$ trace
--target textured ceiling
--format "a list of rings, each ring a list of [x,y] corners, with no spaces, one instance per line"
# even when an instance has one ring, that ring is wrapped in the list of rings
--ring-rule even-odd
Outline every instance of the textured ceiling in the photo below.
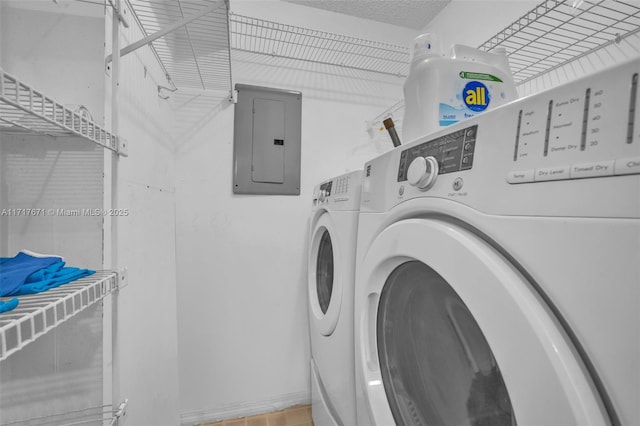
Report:
[[[283,0],[288,2],[366,19],[390,24],[411,29],[421,30],[452,0]]]

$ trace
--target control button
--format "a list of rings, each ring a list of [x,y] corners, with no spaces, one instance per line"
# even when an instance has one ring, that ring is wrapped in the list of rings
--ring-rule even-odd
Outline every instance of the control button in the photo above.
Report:
[[[534,180],[537,182],[541,181],[562,180],[570,178],[570,166],[556,166],[558,167],[539,168],[535,170]]]
[[[457,191],[463,188],[464,182],[462,178],[459,177],[455,179],[452,185],[453,189]]]
[[[461,167],[460,170],[467,170],[471,168],[472,167],[473,157],[473,153],[468,153],[463,156],[461,163]]]
[[[470,143],[465,143],[464,148],[465,151],[470,151],[473,147],[474,146]]]
[[[526,183],[534,182],[535,170],[532,169],[530,170],[515,171],[507,173],[507,182],[511,184]]]
[[[477,128],[473,127],[466,130],[466,136],[467,138],[471,138],[475,137],[475,131],[476,129]]]
[[[633,157],[629,158],[626,158],[615,160],[614,171],[614,175],[635,174],[640,173],[640,157]]]
[[[409,166],[407,172],[407,180],[410,185],[415,186],[425,191],[429,189],[434,184],[438,174],[438,170],[439,170],[437,161],[433,156],[423,157],[420,156],[414,159]]]
[[[613,160],[609,161],[605,161],[589,163],[577,164],[572,165],[571,168],[570,175],[571,179],[586,178],[592,177],[607,176],[612,176],[614,171],[614,161]]]

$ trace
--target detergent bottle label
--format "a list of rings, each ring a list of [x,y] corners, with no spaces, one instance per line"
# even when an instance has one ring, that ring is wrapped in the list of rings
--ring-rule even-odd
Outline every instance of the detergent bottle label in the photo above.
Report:
[[[453,92],[454,96],[445,101],[441,100],[439,107],[439,126],[447,126],[456,123],[486,110],[490,106],[492,99],[492,94],[500,90],[501,79],[491,74],[473,72],[461,71],[458,76]]]

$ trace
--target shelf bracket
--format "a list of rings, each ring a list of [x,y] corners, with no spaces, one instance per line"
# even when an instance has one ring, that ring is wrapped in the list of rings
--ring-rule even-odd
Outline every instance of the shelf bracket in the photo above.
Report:
[[[177,91],[179,89],[175,88],[169,88],[164,86],[158,85],[157,88],[158,93],[158,97],[159,97],[164,100],[168,100],[170,97],[170,95],[165,95],[164,96],[163,91],[167,91],[172,93]]]
[[[120,136],[117,136],[117,154],[124,157],[128,157],[128,141],[124,138]]]
[[[144,38],[125,47],[120,50],[120,57],[124,56],[146,45],[147,45],[160,38],[212,12],[225,4],[225,0],[218,0],[218,1],[205,8],[200,11],[177,22]],[[109,54],[106,59],[107,64],[112,61],[112,54]]]
[[[117,409],[114,414],[112,421],[109,426],[116,426],[119,424],[119,420],[123,417],[126,416],[126,410],[128,403],[128,399],[124,399],[124,401],[120,403]]]
[[[122,268],[124,269],[119,269],[117,272],[117,287],[116,287],[118,290],[128,286],[127,276],[127,272],[128,272],[127,268]]]

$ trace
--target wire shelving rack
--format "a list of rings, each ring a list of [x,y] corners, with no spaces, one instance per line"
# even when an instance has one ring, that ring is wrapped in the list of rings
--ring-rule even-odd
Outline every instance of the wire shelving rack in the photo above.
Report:
[[[479,46],[480,49],[488,51],[498,47],[506,49],[516,84],[522,84],[544,73],[551,71],[609,45],[620,42],[625,38],[640,32],[640,4],[613,0],[589,1],[591,0],[546,0],[506,28]]]
[[[0,69],[0,132],[15,133],[32,133],[48,135],[53,137],[66,136],[78,136],[122,155],[126,155],[127,147],[124,139],[106,130],[95,123],[88,113],[80,108],[71,108],[60,103]]]
[[[125,276],[113,271],[98,271],[94,274],[42,293],[18,297],[19,303],[16,309],[0,314],[0,361],[5,359],[75,315],[89,307],[117,289],[120,281]],[[12,298],[4,297],[3,302]]]
[[[241,15],[230,14],[231,46],[234,50],[284,58],[331,65],[392,75],[406,76],[408,70],[409,52],[407,47],[365,39],[289,25]]]

